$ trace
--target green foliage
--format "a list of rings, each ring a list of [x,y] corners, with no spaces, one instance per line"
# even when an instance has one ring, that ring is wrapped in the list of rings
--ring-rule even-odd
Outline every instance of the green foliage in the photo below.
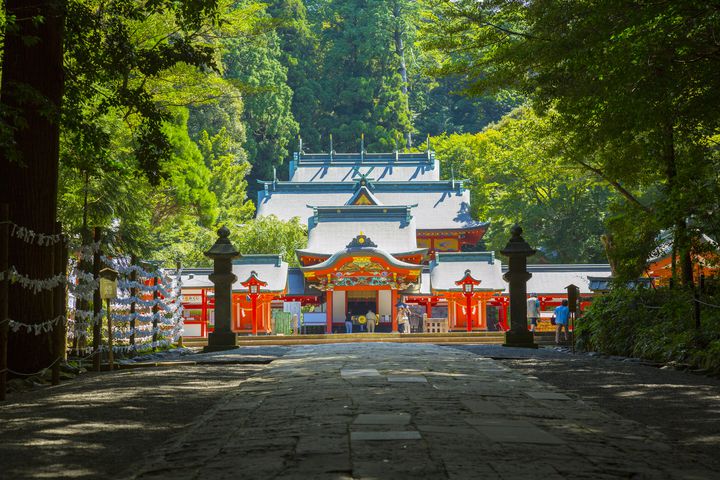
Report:
[[[521,99],[514,95],[505,93],[494,95],[475,96],[471,97],[462,94],[463,79],[456,76],[434,78],[425,74],[424,78],[431,82],[427,85],[422,85],[418,88],[412,90],[410,101],[415,114],[414,127],[420,134],[418,138],[422,141],[427,135],[436,136],[446,133],[476,133],[491,124],[499,122],[504,116],[521,104]]]
[[[693,315],[693,297],[688,291],[663,288],[655,290],[649,289],[632,290],[617,288],[607,294],[597,298],[576,324],[577,344],[580,349],[593,350],[613,355],[633,356],[660,362],[674,361],[699,367],[720,371],[720,358],[717,354],[720,347],[720,309],[703,307],[700,331],[695,330]],[[719,296],[703,296],[704,302],[718,304]]]
[[[281,62],[281,52],[277,33],[269,29],[257,31],[253,37],[240,39],[227,39],[224,43],[225,52],[223,56],[225,67],[225,77],[235,83],[245,94],[244,108],[242,117],[247,129],[247,136],[244,147],[248,155],[248,159],[253,166],[252,179],[263,179],[272,178],[272,168],[283,163],[288,156],[288,145],[298,132],[298,126],[291,113],[292,91],[288,85],[287,69]]]
[[[162,200],[157,202],[153,214],[153,224],[158,225],[170,218],[177,209],[186,206],[192,209],[196,215],[200,224],[204,226],[209,226],[213,224],[218,216],[216,196],[210,190],[210,171],[198,147],[190,138],[187,132],[187,122],[189,114],[186,109],[178,109],[173,122],[165,124],[164,132],[173,148],[170,159],[161,166],[164,179],[157,189],[161,192]]]
[[[292,113],[299,125],[304,144],[312,151],[326,151],[329,147],[329,135],[333,134],[333,146],[338,151],[358,151],[360,146],[360,134],[365,133],[365,147],[370,151],[388,151],[411,144],[413,134],[420,133],[414,143],[423,143],[426,133],[473,132],[502,116],[514,103],[487,98],[480,101],[469,100],[454,94],[453,83],[429,76],[426,69],[437,62],[416,47],[418,26],[421,21],[418,3],[406,0],[315,0],[304,4],[296,0],[276,0],[267,10],[278,23],[278,33],[282,52],[281,61],[288,71],[287,83],[293,89]]]
[[[386,150],[393,148],[397,138],[403,136],[411,128],[406,96],[402,90],[402,79],[399,73],[400,63],[394,49],[394,27],[393,6],[391,1],[370,2],[363,0],[333,0],[317,3],[311,17],[318,39],[317,88],[314,92],[320,106],[315,129],[320,134],[334,134],[334,144],[338,151],[359,151],[360,133],[365,133],[367,149]],[[327,147],[327,140],[322,144],[320,138],[308,135],[305,141],[315,149]]]
[[[218,223],[239,224],[252,216],[253,206],[246,196],[248,166],[242,144],[246,133],[240,119],[243,106],[238,89],[218,74],[224,68],[221,62],[221,39],[230,36],[238,42],[255,30],[262,9],[252,2],[239,7],[227,2],[193,2],[194,15],[188,5],[171,2],[141,2],[118,0],[101,3],[77,0],[70,3],[71,15],[66,42],[66,63],[71,78],[67,85],[62,130],[61,153],[60,216],[68,233],[87,232],[89,226],[101,226],[118,251],[171,261],[204,262],[202,251],[212,243]],[[210,3],[218,16],[207,14]]]
[[[75,136],[74,140],[86,154],[82,156],[84,166],[95,165],[101,169],[106,167],[110,138],[96,126],[96,118],[119,113],[131,129],[135,161],[152,183],[160,181],[160,162],[170,156],[171,147],[162,130],[162,125],[167,116],[161,105],[155,101],[153,86],[166,72],[181,63],[189,66],[209,68],[214,67],[213,48],[200,38],[201,31],[213,22],[216,5],[215,1],[189,2],[116,0],[101,2],[90,0],[74,0],[69,2],[66,26],[65,57],[66,80],[63,113],[64,134]]]
[[[485,239],[489,249],[499,251],[505,246],[510,228],[515,223],[521,224],[526,232],[525,237],[540,253],[532,260],[559,263],[590,262],[603,262],[605,257],[600,238],[604,231],[603,221],[611,195],[610,190],[579,169],[554,149],[551,117],[539,118],[530,108],[521,108],[479,133],[444,135],[432,139],[437,158],[442,162],[443,175],[447,178],[454,172],[455,177],[470,179],[471,206],[474,217],[492,222]]]
[[[427,0],[424,46],[445,55],[438,72],[468,78],[468,92],[479,95],[510,88],[528,97],[539,112],[556,111],[556,146],[568,157],[612,186],[635,211],[626,210],[627,219],[641,215],[640,223],[673,231],[686,283],[691,283],[690,245],[704,227],[689,228],[686,219],[717,211],[718,174],[717,144],[710,141],[720,127],[720,106],[717,52],[714,41],[720,22],[715,5],[691,1],[629,3],[618,1],[575,2],[492,0],[481,2],[471,0]],[[617,231],[616,244],[621,237],[633,238],[628,232]],[[615,225],[631,225],[630,220]],[[617,251],[630,252],[624,246]]]
[[[235,234],[231,236],[233,243],[241,253],[250,254],[280,254],[284,260],[292,266],[299,266],[294,250],[305,248],[307,244],[307,230],[298,217],[283,222],[273,215],[257,218],[247,223]]]

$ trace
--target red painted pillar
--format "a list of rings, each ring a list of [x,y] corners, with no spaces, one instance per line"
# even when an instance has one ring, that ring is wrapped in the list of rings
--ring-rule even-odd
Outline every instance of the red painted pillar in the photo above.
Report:
[[[333,312],[333,300],[332,302],[333,294],[333,290],[327,290],[326,293],[326,334],[332,334]]]
[[[487,301],[485,297],[481,298],[478,306],[479,310],[479,325],[478,325],[481,330],[487,330]]]
[[[202,323],[201,330],[201,334],[204,330],[206,337],[208,334],[208,324],[207,303],[206,290],[201,288],[201,319]]]
[[[466,301],[466,320],[467,332],[471,332],[472,330],[472,311],[471,307],[472,299],[472,294],[465,293]]]
[[[252,335],[257,335],[257,316],[256,312],[257,304],[257,295],[251,294],[252,316]]]
[[[431,318],[432,316],[432,299],[431,299],[426,302],[426,314],[428,318]]]

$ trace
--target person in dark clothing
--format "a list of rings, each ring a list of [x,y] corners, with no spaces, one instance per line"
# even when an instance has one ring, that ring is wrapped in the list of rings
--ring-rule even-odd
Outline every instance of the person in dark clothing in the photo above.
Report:
[[[353,329],[352,316],[352,311],[347,311],[345,321],[346,333],[352,333]]]

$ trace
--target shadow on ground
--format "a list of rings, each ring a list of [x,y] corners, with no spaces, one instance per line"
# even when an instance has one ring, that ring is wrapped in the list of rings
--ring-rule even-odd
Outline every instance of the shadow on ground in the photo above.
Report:
[[[153,445],[158,445],[184,428],[228,392],[236,388],[242,381],[263,368],[255,365],[223,365],[219,366],[191,366],[130,370],[110,373],[90,373],[72,382],[51,388],[14,394],[0,408],[0,477],[4,479],[46,478],[117,478],[133,464],[143,457]]]
[[[485,356],[492,356],[507,366],[568,392],[573,393],[610,411],[655,429],[667,437],[667,442],[677,449],[677,455],[683,452],[700,454],[706,458],[720,472],[720,459],[717,454],[720,449],[720,380],[671,369],[661,369],[631,361],[623,361],[565,353],[550,349],[508,349],[504,351],[499,347],[476,346],[457,346],[456,348]]]

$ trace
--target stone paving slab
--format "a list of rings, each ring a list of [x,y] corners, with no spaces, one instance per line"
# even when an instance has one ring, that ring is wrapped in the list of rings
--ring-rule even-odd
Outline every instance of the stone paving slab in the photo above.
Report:
[[[529,397],[538,400],[571,400],[571,398],[564,394],[555,392],[539,391],[524,392]]]
[[[409,376],[391,375],[387,377],[388,382],[395,383],[428,383],[427,379],[422,376]]]
[[[298,346],[246,381],[220,403],[209,407],[205,415],[159,448],[130,474],[130,478],[215,478],[284,479],[294,478],[371,479],[461,479],[468,478],[531,479],[704,478],[715,478],[716,472],[705,471],[689,459],[672,457],[662,434],[546,385],[535,378],[522,375],[492,361],[461,350],[425,344],[391,344],[375,343]],[[430,383],[388,382],[388,377],[423,377]],[[366,368],[370,357],[374,368]]]
[[[403,412],[398,412],[390,414],[359,414],[352,424],[359,425],[405,425],[410,423],[411,415]]]
[[[361,441],[384,440],[419,440],[422,438],[419,432],[415,431],[354,431],[349,433],[351,441]]]
[[[499,425],[498,426],[486,425],[477,426],[477,430],[493,442],[512,443],[529,443],[545,445],[560,445],[566,442],[532,425],[525,427],[511,427]]]
[[[375,369],[341,369],[341,376],[345,378],[368,377],[381,377],[380,373]]]

